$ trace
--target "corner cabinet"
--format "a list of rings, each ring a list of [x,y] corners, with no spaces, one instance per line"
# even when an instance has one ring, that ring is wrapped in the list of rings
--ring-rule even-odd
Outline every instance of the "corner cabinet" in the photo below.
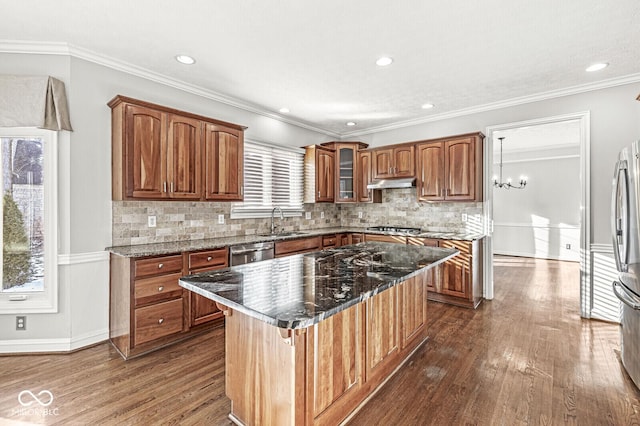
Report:
[[[481,132],[439,140],[425,141],[416,145],[418,170],[417,177],[417,192],[419,201],[482,201],[483,197],[482,188],[482,145],[484,136]]]
[[[244,127],[125,97],[119,95],[109,102],[112,112],[112,200],[137,200],[141,199],[164,200],[242,200],[242,175],[243,163],[242,152]]]
[[[367,187],[372,181],[372,151],[358,151],[357,172],[357,177],[356,181],[357,189],[356,193],[357,195],[357,202],[370,203],[382,203],[382,191],[369,189]]]

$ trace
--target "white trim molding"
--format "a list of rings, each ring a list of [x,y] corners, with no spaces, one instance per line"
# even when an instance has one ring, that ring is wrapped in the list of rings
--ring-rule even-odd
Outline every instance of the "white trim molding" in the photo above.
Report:
[[[93,332],[84,334],[76,337],[66,338],[38,339],[2,340],[0,340],[0,354],[42,353],[55,352],[69,352],[109,340],[109,329],[104,329]]]
[[[98,252],[92,252],[72,254],[62,254],[58,255],[58,265],[72,265],[86,263],[93,263],[107,261],[109,260],[109,252],[105,251],[100,251]]]

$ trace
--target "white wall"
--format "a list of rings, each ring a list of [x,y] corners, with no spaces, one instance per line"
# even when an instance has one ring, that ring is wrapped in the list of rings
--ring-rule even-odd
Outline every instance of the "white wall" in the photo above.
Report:
[[[247,126],[246,138],[294,146],[301,146],[332,140],[329,136],[224,104],[153,81],[80,59],[64,55],[0,54],[0,74],[51,75],[65,82],[74,132],[60,132],[59,144],[59,312],[55,314],[27,314],[27,331],[15,332],[15,315],[0,315],[0,352],[68,350],[87,345],[108,338],[109,277],[108,256],[104,248],[111,245],[111,116],[107,102],[118,94],[136,98],[242,125]]]

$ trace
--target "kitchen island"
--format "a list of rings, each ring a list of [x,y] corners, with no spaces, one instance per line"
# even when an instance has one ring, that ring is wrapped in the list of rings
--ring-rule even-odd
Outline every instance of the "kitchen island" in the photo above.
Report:
[[[230,417],[235,423],[248,425],[269,424],[287,425],[338,424],[346,419],[366,401],[409,357],[426,339],[427,291],[430,269],[456,255],[457,250],[383,243],[363,243],[302,255],[297,255],[183,277],[180,285],[216,302],[225,314],[226,376],[226,392],[232,403]]]

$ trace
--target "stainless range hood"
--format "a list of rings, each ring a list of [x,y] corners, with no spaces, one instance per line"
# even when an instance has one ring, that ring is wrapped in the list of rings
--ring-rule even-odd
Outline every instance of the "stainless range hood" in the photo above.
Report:
[[[367,185],[367,189],[377,189],[400,188],[410,188],[416,186],[415,181],[417,180],[414,178],[399,178],[395,179],[374,179],[371,183]]]

